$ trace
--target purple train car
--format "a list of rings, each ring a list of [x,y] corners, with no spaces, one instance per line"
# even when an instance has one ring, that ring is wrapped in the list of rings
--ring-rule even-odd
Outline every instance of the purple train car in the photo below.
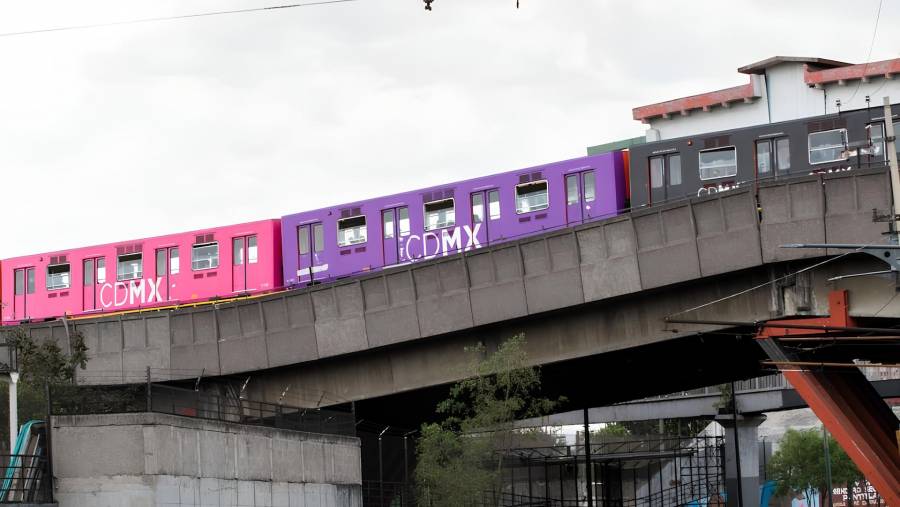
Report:
[[[326,281],[376,269],[444,256],[590,220],[613,216],[623,209],[625,202],[625,170],[622,152],[610,152],[467,180],[444,185],[284,216],[282,220],[282,258],[286,288]]]

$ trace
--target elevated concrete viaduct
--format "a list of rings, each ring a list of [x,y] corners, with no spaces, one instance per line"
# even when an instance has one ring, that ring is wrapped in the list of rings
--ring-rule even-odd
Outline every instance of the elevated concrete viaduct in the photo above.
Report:
[[[365,411],[368,399],[380,404],[391,402],[383,397],[438,387],[463,377],[470,359],[463,347],[477,343],[492,344],[524,331],[531,360],[545,366],[548,385],[562,386],[574,402],[598,405],[759,374],[761,354],[754,343],[732,337],[720,326],[665,325],[663,317],[768,282],[841,251],[779,249],[784,243],[884,243],[885,224],[872,221],[872,209],[884,211],[890,208],[889,181],[885,170],[858,170],[779,181],[639,211],[626,215],[417,264],[398,267],[336,283],[240,301],[165,312],[147,312],[64,322],[58,321],[29,325],[34,336],[66,343],[68,333],[76,329],[86,336],[91,358],[81,380],[98,383],[143,382],[148,366],[156,380],[173,380],[211,377],[252,378],[246,387],[254,398],[278,402],[287,393],[290,403],[311,405],[355,401]],[[682,316],[729,321],[754,321],[778,316],[827,313],[827,291],[838,287],[851,289],[850,313],[858,318],[900,316],[893,277],[867,277],[828,282],[830,275],[885,269],[878,259],[854,252],[814,270],[782,280]]]
[[[529,361],[543,367],[546,394],[566,394],[570,409],[596,406],[761,375],[766,354],[754,338],[758,320],[829,314],[829,294],[845,289],[845,321],[885,328],[898,326],[900,311],[896,274],[839,278],[886,269],[884,262],[863,252],[779,248],[786,243],[886,244],[887,225],[872,218],[890,210],[889,178],[885,170],[855,170],[772,182],[634,212],[630,214],[411,265],[402,266],[330,284],[238,301],[163,312],[149,312],[29,325],[34,337],[59,341],[64,349],[73,329],[85,334],[91,357],[81,381],[110,384],[143,382],[147,371],[154,380],[193,381],[199,376],[215,377],[199,385],[218,390],[223,382],[241,387],[250,399],[314,406],[354,402],[357,418],[413,428],[433,416],[433,407],[452,382],[467,376],[472,359],[465,347],[481,343],[489,350],[513,334],[525,333]],[[898,346],[831,345],[805,357],[823,361],[834,358],[900,361]],[[676,313],[680,318],[736,324],[666,324],[666,317]],[[735,419],[737,439],[752,437],[755,425]],[[749,475],[745,494],[752,505],[755,479]],[[850,401],[855,384],[841,392]],[[728,491],[737,484],[732,472]]]

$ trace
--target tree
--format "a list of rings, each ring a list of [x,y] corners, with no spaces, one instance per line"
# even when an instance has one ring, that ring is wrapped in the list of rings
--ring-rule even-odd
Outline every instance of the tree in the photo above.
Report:
[[[16,348],[17,353],[19,378],[17,389],[18,417],[20,423],[32,419],[42,419],[46,417],[47,405],[45,389],[47,384],[69,384],[74,383],[77,369],[85,369],[87,360],[87,348],[82,334],[76,330],[70,334],[71,354],[64,353],[55,341],[49,340],[37,343],[25,329],[17,327],[4,332],[8,343]],[[8,403],[0,403],[0,420],[8,420]],[[0,433],[3,437],[4,445],[8,440],[8,425],[0,423]],[[2,398],[8,399],[8,384],[0,384],[3,394]]]
[[[771,476],[778,484],[776,495],[788,495],[805,494],[808,506],[810,501],[809,494],[810,490],[818,490],[822,499],[828,496],[824,450],[824,441],[820,429],[797,430],[789,429],[785,434],[776,453],[772,456],[769,466]],[[862,475],[837,442],[829,434],[829,453],[831,465],[832,483],[851,485],[864,477]]]
[[[466,505],[477,501],[484,493],[499,490],[499,480],[505,452],[524,440],[535,438],[513,428],[514,420],[545,415],[557,407],[564,399],[552,400],[538,396],[541,384],[539,367],[527,367],[524,336],[520,334],[502,343],[494,353],[487,355],[483,346],[466,349],[474,355],[469,372],[470,377],[453,385],[447,399],[439,403],[436,410],[443,418],[442,422],[423,425],[417,447],[417,461],[415,479],[421,504],[436,507]]]

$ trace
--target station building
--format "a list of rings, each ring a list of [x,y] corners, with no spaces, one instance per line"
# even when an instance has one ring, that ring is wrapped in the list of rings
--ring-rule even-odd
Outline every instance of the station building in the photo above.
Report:
[[[853,64],[821,58],[776,56],[741,67],[737,71],[749,77],[746,84],[633,108],[633,118],[647,125],[645,140],[650,142],[724,130],[822,115],[869,107],[881,108],[883,96],[890,96],[895,104],[900,98],[900,58],[861,64]]]

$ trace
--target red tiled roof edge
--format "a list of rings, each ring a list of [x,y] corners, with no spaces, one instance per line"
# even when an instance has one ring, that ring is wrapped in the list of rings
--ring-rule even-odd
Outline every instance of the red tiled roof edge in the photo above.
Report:
[[[810,70],[808,65],[804,65],[804,78],[806,83],[810,85],[822,84],[846,80],[863,79],[861,78],[884,75],[885,77],[895,74],[900,74],[900,58],[895,59],[873,62],[866,64],[859,64],[829,69],[817,70]]]
[[[747,84],[687,97],[680,98],[659,103],[637,107],[633,109],[633,119],[643,121],[655,117],[711,107],[726,103],[734,102],[759,97],[759,92],[755,90],[754,83],[751,77],[751,82]]]

